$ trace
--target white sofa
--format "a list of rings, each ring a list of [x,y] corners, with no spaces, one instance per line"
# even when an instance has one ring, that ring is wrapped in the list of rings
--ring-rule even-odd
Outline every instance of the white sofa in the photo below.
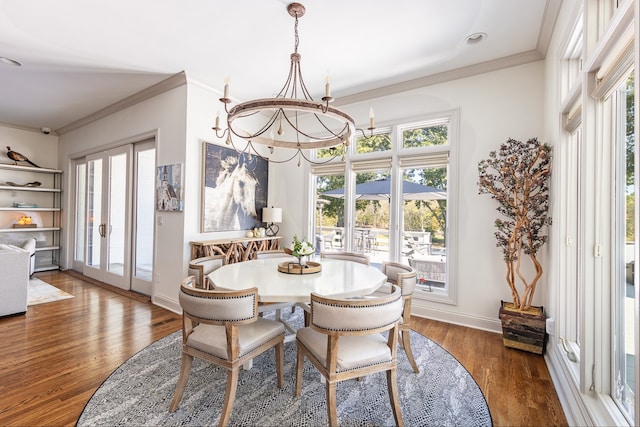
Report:
[[[30,260],[29,277],[34,273],[35,263],[35,251],[37,242],[35,238],[22,238],[6,237],[0,236],[0,244],[9,245],[15,246],[23,249],[29,252]]]
[[[30,255],[27,250],[11,245],[0,244],[0,296],[0,316],[25,313],[27,309],[28,289],[30,265]]]

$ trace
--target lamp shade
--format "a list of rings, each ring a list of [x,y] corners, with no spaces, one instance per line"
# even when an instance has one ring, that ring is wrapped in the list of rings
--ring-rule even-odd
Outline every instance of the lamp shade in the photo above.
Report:
[[[282,209],[273,207],[266,207],[262,209],[262,221],[266,223],[282,223]]]

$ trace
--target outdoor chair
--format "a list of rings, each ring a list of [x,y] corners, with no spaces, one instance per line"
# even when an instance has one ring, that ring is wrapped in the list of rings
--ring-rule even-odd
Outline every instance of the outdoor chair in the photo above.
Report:
[[[417,273],[412,267],[398,263],[386,261],[382,263],[382,271],[387,277],[388,283],[384,285],[368,296],[378,297],[388,295],[391,291],[394,284],[400,288],[403,300],[403,310],[402,317],[399,328],[401,335],[401,344],[415,373],[419,373],[419,369],[413,356],[410,341],[412,296],[416,286],[417,278]]]
[[[428,286],[428,291],[432,292],[433,285],[440,287],[444,286],[446,279],[446,263],[443,261],[435,261],[413,258],[409,258],[408,261],[411,266],[417,271],[418,277],[418,282]]]
[[[225,255],[214,255],[212,256],[207,256],[194,259],[189,262],[188,273],[189,276],[195,276],[196,284],[199,289],[212,289],[213,285],[207,278],[208,274],[225,264]]]
[[[321,258],[332,259],[337,259],[358,262],[362,264],[369,265],[370,261],[369,257],[364,254],[345,252],[324,252],[321,254]]]
[[[283,388],[284,354],[284,326],[279,322],[258,317],[258,305],[257,288],[235,291],[216,291],[196,289],[194,276],[189,276],[182,281],[179,294],[179,301],[183,311],[183,331],[182,364],[174,396],[169,409],[172,413],[178,408],[187,384],[194,356],[227,369],[227,381],[223,406],[219,422],[219,426],[227,426],[235,399],[240,367],[275,346],[275,355],[278,387]]]
[[[397,347],[399,322],[402,310],[402,305],[400,289],[395,285],[391,293],[379,298],[357,299],[335,299],[323,297],[315,293],[311,293],[311,303],[310,326],[298,330],[296,335],[297,351],[296,382],[296,396],[300,396],[302,389],[302,377],[305,356],[310,361],[326,380],[326,394],[329,426],[338,426],[336,394],[337,383],[349,379],[361,377],[378,372],[386,372],[387,387],[396,425],[403,426],[396,376],[397,368]],[[383,331],[388,331],[387,338],[382,335]]]

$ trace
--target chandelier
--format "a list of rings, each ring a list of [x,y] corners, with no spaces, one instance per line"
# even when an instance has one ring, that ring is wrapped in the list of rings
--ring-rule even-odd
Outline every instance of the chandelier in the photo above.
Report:
[[[287,6],[288,14],[295,18],[294,35],[294,52],[290,56],[291,62],[288,76],[284,85],[275,97],[252,100],[238,104],[229,109],[229,82],[225,82],[223,98],[220,98],[227,115],[227,127],[223,131],[220,127],[220,115],[216,116],[214,130],[218,138],[226,138],[226,144],[232,146],[237,151],[256,155],[273,163],[285,163],[297,157],[299,167],[302,158],[313,164],[326,163],[341,155],[343,160],[351,138],[356,132],[354,120],[350,115],[330,105],[333,100],[328,76],[325,85],[325,93],[320,101],[314,101],[305,85],[300,66],[301,56],[298,52],[299,39],[298,34],[298,19],[304,15],[305,7],[299,3],[292,3]],[[292,149],[293,153],[289,158],[276,160],[267,157],[256,150],[255,143],[268,148],[270,154],[274,153],[275,148]],[[330,156],[320,161],[315,161],[303,150],[328,149]],[[240,150],[234,142],[233,135],[247,142]],[[369,132],[373,136],[374,124],[373,111],[370,110]],[[365,132],[357,128],[365,138]]]

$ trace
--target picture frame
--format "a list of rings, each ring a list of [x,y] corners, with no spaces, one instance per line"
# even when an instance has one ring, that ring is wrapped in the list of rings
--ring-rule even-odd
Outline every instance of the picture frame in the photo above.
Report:
[[[262,208],[267,206],[268,178],[268,162],[258,156],[238,152],[229,148],[210,143],[204,141],[203,148],[201,229],[203,233],[211,232],[248,230],[262,226],[261,215]]]
[[[182,212],[184,207],[184,191],[183,184],[184,178],[183,174],[184,172],[182,163],[175,163],[166,165],[158,166],[156,174],[156,210],[166,212]]]

